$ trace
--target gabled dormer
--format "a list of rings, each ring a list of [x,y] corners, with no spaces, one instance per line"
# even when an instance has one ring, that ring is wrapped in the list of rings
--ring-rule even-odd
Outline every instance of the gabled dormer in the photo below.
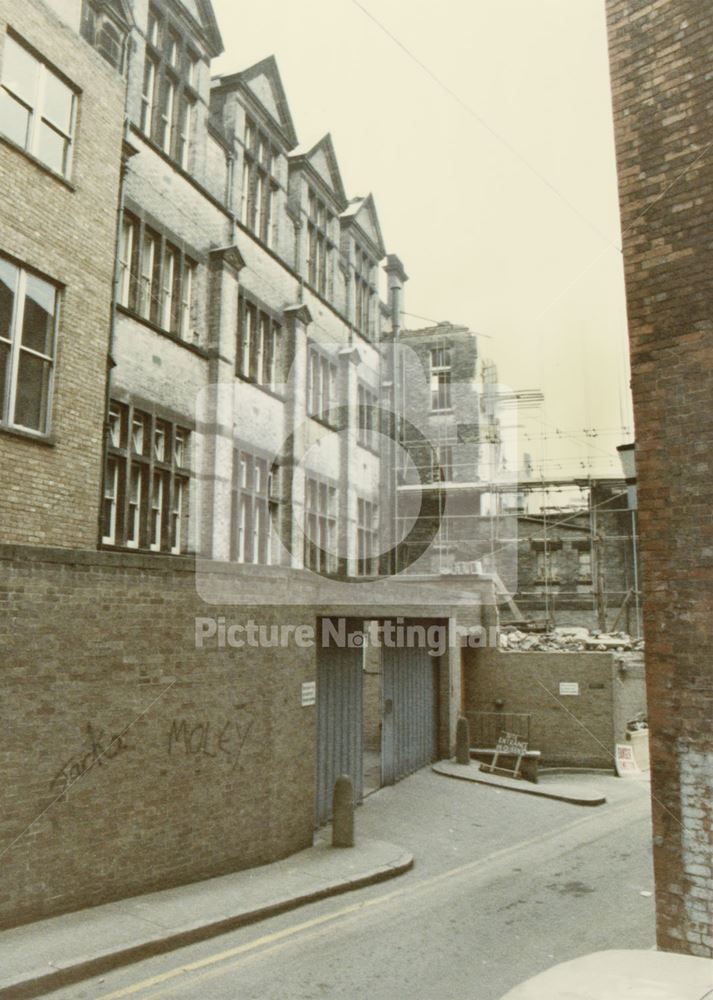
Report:
[[[117,69],[121,73],[125,71],[127,44],[130,30],[134,23],[127,0],[82,0],[80,33],[87,41],[100,52],[104,59]]]
[[[386,253],[373,197],[370,193],[367,197],[353,198],[340,216],[341,230],[341,253],[346,266],[347,298],[347,311],[350,320],[362,336],[371,340],[377,340],[379,336],[381,315],[378,303],[378,285],[377,268]]]
[[[276,61],[271,55],[244,71],[216,78],[212,81],[211,98],[211,112],[221,122],[224,133],[234,136],[239,157],[242,161],[238,168],[239,186],[238,216],[243,224],[270,248],[280,251],[279,213],[285,210],[287,183],[287,155],[297,144],[297,137]]]
[[[289,207],[296,224],[295,266],[312,288],[333,302],[335,291],[335,271],[340,239],[339,215],[347,207],[347,200],[331,137],[328,133],[313,146],[293,150],[289,158]]]
[[[184,170],[200,178],[203,174],[207,104],[209,92],[208,69],[210,59],[222,53],[222,42],[210,0],[150,0],[143,10],[144,20],[138,25],[139,52],[132,62],[136,66],[140,87],[130,86],[131,117],[141,130],[163,154]]]

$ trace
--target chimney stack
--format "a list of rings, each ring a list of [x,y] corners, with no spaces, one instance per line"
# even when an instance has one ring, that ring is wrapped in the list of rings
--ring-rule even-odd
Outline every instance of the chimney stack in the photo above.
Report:
[[[388,304],[391,320],[393,339],[395,343],[399,338],[401,330],[401,316],[403,309],[403,295],[404,285],[408,278],[401,261],[395,254],[388,254],[386,260],[385,270],[388,277]]]

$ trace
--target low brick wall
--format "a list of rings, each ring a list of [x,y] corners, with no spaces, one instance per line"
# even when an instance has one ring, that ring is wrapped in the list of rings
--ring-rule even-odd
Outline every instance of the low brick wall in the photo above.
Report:
[[[0,755],[0,847],[3,875],[0,899],[0,927],[269,862],[312,844],[314,815],[314,708],[301,708],[301,682],[314,679],[314,650],[297,648],[241,649],[195,648],[195,617],[224,615],[230,621],[254,618],[257,622],[314,621],[314,609],[255,607],[208,607],[197,597],[192,562],[186,559],[127,557],[104,553],[34,553],[0,548],[0,646],[3,650],[0,694],[3,740]]]
[[[535,652],[502,652],[490,649],[464,651],[465,702],[466,714],[495,711],[495,699],[503,699],[503,713],[527,713],[531,715],[530,748],[542,752],[541,765],[612,768],[614,743],[625,738],[621,723],[645,706],[643,662],[628,676],[617,669],[614,655],[605,653]],[[560,694],[560,683],[577,684],[579,693],[575,695]],[[627,715],[638,703],[642,707]]]

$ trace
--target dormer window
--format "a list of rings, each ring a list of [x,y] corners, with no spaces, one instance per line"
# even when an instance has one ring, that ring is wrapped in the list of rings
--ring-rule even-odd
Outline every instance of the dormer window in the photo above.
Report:
[[[310,188],[308,198],[308,241],[309,245],[308,260],[308,281],[320,294],[327,295],[328,288],[331,284],[331,233],[333,225],[334,216],[323,201]]]
[[[275,193],[278,187],[276,176],[276,164],[278,153],[273,147],[267,134],[258,128],[254,122],[248,118],[245,125],[241,209],[241,217],[244,224],[269,246],[273,243],[274,203]]]
[[[80,31],[83,37],[98,50],[105,60],[119,71],[123,73],[127,37],[129,25],[120,11],[120,5],[103,0],[83,0]]]
[[[195,115],[196,96],[194,92],[198,79],[200,57],[186,45],[180,33],[168,24],[159,8],[151,5],[149,10],[146,34],[146,49],[142,93],[140,127],[161,149],[184,169],[190,169],[190,155]]]

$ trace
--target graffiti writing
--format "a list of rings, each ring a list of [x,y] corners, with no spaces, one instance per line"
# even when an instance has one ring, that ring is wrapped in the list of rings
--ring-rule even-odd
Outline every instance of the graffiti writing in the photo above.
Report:
[[[86,727],[86,738],[83,746],[70,756],[55,775],[50,783],[50,789],[58,788],[60,792],[64,791],[79,778],[95,765],[100,766],[113,760],[122,753],[130,749],[121,734],[106,735],[104,729],[96,728],[89,722]]]
[[[221,720],[201,720],[177,718],[172,721],[168,735],[167,751],[170,756],[176,751],[188,756],[199,755],[214,759],[228,759],[232,761],[233,767],[237,766],[242,751],[253,725],[253,719],[247,719],[241,714],[251,706],[245,703],[235,705],[235,717]]]

